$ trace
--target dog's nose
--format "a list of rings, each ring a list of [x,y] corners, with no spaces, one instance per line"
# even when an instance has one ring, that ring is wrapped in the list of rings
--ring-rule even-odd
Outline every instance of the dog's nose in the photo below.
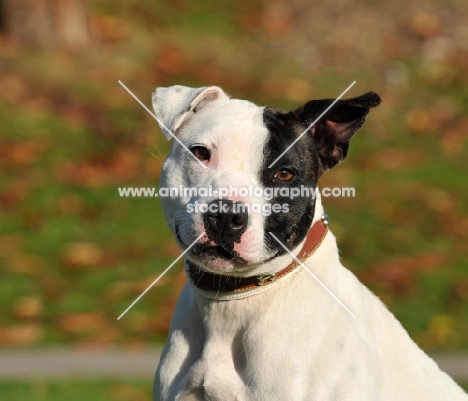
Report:
[[[230,242],[234,242],[238,241],[247,228],[248,220],[248,215],[247,206],[241,202],[236,202],[229,200],[220,200],[222,199],[213,201],[208,204],[208,209],[204,216],[204,222],[205,228],[210,239],[218,243],[223,241]]]

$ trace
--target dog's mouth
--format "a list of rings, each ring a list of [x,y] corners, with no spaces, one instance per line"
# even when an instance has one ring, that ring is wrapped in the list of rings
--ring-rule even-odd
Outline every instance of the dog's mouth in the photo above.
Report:
[[[269,262],[278,256],[278,250],[274,249],[269,257],[265,259],[253,261],[249,261],[244,258],[237,252],[233,248],[232,244],[217,244],[212,242],[204,242],[193,245],[190,251],[187,255],[191,260],[199,266],[215,273],[231,271],[244,272],[253,269],[259,265]],[[177,240],[183,249],[190,247],[181,239],[180,228],[176,223],[175,228],[175,235]]]
[[[248,261],[241,257],[233,248],[233,244],[216,244],[212,242],[207,242],[203,243],[198,243],[192,246],[191,251],[192,256],[206,264],[216,260],[221,260],[232,263],[232,264],[240,267],[248,265]],[[176,223],[175,229],[176,240],[187,250],[188,246],[182,239],[180,233],[179,227]]]
[[[237,265],[240,264],[247,264],[248,262],[240,256],[237,252],[232,249],[230,249],[223,245],[222,244],[212,245],[208,243],[201,243],[193,246],[192,251],[192,255],[205,260],[222,259],[233,263]]]

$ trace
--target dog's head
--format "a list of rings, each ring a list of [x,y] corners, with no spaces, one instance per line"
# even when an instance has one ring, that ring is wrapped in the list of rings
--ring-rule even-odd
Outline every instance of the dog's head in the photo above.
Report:
[[[304,131],[333,103],[333,99],[313,100],[290,112],[270,107],[259,107],[248,101],[232,99],[218,87],[191,88],[180,86],[158,88],[153,95],[153,106],[164,134],[168,138],[174,137],[170,153],[164,164],[161,176],[161,187],[166,188],[166,196],[161,198],[168,222],[181,247],[185,249],[199,238],[187,253],[188,258],[202,268],[217,273],[246,274],[256,266],[283,254],[285,250],[274,241],[268,233],[272,232],[288,249],[293,250],[303,241],[314,217],[316,200],[312,192],[307,196],[303,188],[315,189],[321,175],[346,157],[351,136],[362,126],[370,108],[380,104],[380,97],[372,92],[350,99],[337,101],[303,136]],[[293,188],[302,189],[301,196],[292,196]]]

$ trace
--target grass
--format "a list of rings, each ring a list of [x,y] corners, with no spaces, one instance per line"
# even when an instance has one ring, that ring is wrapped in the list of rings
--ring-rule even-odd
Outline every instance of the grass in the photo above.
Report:
[[[92,401],[151,401],[151,382],[139,381],[123,381],[109,380],[75,381],[57,381],[45,382],[41,381],[29,382],[9,381],[11,382],[0,382],[0,392],[2,395],[2,401],[17,401],[21,400],[36,401],[79,401],[83,400]],[[464,389],[468,391],[468,383],[459,383]]]
[[[29,382],[23,381],[16,381],[0,382],[0,392],[2,395],[2,401],[17,401],[21,400],[36,401],[80,401],[84,400],[95,401],[147,401],[151,400],[151,390],[152,386],[151,381],[133,381],[101,380],[45,381],[38,380]]]

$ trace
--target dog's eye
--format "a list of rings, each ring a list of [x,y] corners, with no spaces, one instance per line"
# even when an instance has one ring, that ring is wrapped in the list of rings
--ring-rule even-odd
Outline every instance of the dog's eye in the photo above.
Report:
[[[278,170],[275,175],[274,177],[282,181],[291,181],[294,177],[295,176],[294,172],[289,169],[285,168],[281,168],[283,169]]]
[[[193,154],[200,160],[202,161],[206,161],[210,159],[210,153],[208,149],[202,146],[195,146],[190,149]]]

